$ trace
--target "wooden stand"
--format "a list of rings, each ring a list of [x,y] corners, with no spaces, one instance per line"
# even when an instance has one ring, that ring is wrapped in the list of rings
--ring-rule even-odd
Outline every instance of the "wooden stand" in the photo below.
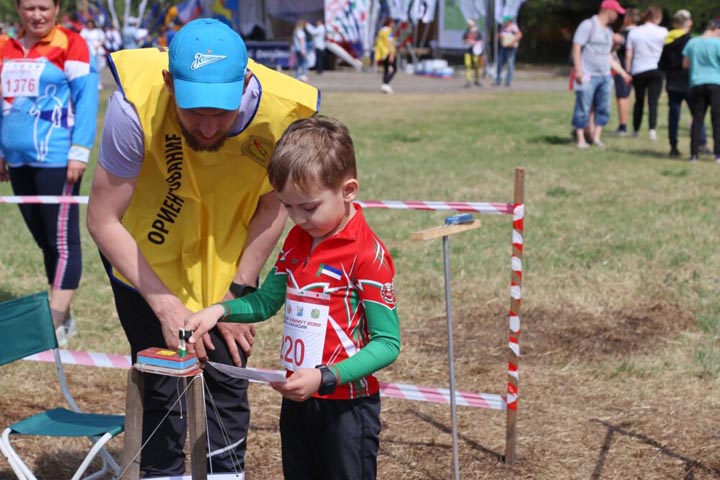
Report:
[[[121,479],[136,480],[140,477],[140,459],[142,443],[143,409],[145,374],[134,368],[129,369],[126,396],[125,432],[122,465],[124,472]],[[207,476],[207,433],[205,427],[205,404],[203,396],[204,380],[201,373],[188,376],[184,376],[186,382],[192,380],[187,389],[187,417],[190,442],[192,480],[205,480]]]

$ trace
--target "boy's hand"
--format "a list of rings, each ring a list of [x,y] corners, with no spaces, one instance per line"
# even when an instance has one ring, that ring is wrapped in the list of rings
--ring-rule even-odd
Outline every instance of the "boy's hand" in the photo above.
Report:
[[[322,379],[320,370],[316,368],[310,368],[308,369],[300,369],[295,372],[288,378],[286,383],[271,383],[272,388],[279,392],[287,399],[299,402],[305,401],[318,391]]]
[[[187,317],[185,320],[183,329],[187,330],[194,331],[188,342],[192,344],[196,343],[197,341],[217,324],[218,320],[224,316],[225,312],[224,308],[220,305],[216,304],[202,310]]]

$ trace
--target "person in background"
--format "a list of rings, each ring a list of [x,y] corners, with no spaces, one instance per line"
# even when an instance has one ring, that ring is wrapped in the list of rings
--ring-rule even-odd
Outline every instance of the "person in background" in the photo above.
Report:
[[[690,83],[688,70],[683,67],[683,56],[682,52],[691,37],[691,31],[693,23],[691,14],[688,10],[682,9],[676,12],[673,18],[673,30],[669,30],[658,66],[665,74],[669,108],[668,115],[668,133],[670,148],[669,157],[678,158],[682,155],[678,149],[678,134],[683,100],[690,106]],[[706,130],[703,122],[700,141],[700,151],[706,150]]]
[[[122,39],[121,35],[119,31],[115,26],[111,24],[106,27],[104,32],[105,34],[105,42],[104,46],[107,56],[114,52],[122,49]]]
[[[505,81],[505,86],[509,87],[512,82],[514,74],[516,53],[519,46],[519,43],[523,36],[522,32],[511,16],[504,16],[503,23],[498,35],[499,44],[497,64],[497,73],[494,85],[498,86],[502,85],[502,73],[503,69],[507,64],[507,71]]]
[[[122,37],[123,49],[131,49],[138,48],[138,44],[137,40],[138,34],[138,28],[139,22],[137,17],[130,16],[126,16],[125,19],[124,26],[121,33]]]
[[[312,44],[315,51],[315,72],[320,76],[324,70],[324,62],[326,43],[326,28],[323,20],[318,19],[315,24],[309,23],[307,24],[306,29],[312,36]]]
[[[353,143],[347,128],[337,120],[316,116],[293,123],[277,144],[269,166],[269,179],[295,225],[286,238],[275,265],[258,291],[245,297],[216,304],[188,317],[183,328],[195,332],[190,340],[214,327],[219,322],[258,322],[270,318],[285,305],[285,325],[281,343],[284,354],[280,362],[286,370],[287,382],[271,384],[283,396],[280,423],[284,480],[335,479],[371,480],[376,478],[379,435],[381,427],[379,385],[374,373],[394,362],[400,353],[400,331],[394,286],[394,265],[387,249],[367,224],[360,206],[355,204],[359,189]],[[298,345],[302,346],[302,354],[298,356]],[[296,348],[287,349],[288,343]]]
[[[89,45],[91,54],[95,58],[95,62],[97,66],[98,76],[98,89],[101,90],[103,88],[101,74],[106,65],[106,52],[104,47],[105,41],[105,35],[102,29],[97,26],[94,20],[88,20],[87,24],[80,32],[80,36],[84,38]]]
[[[0,25],[0,49],[2,49],[2,47],[8,40],[10,38],[6,32],[6,28],[3,24],[1,27]]]
[[[383,20],[382,26],[378,31],[375,39],[374,50],[374,54],[375,62],[382,62],[383,68],[383,82],[381,86],[381,91],[387,94],[392,94],[393,90],[390,83],[397,71],[397,55],[394,31],[395,22],[392,18],[388,17]]]
[[[19,0],[16,7],[22,23],[18,38],[8,40],[0,51],[3,105],[0,129],[0,181],[10,180],[15,195],[26,196],[48,195],[59,196],[79,195],[82,177],[87,167],[96,132],[98,101],[98,80],[88,45],[80,35],[57,24],[60,0]],[[42,250],[45,270],[50,291],[50,305],[59,345],[65,348],[70,337],[76,334],[77,328],[71,313],[72,299],[81,279],[82,263],[78,204],[20,204],[21,214],[35,241]]]
[[[470,19],[467,22],[468,26],[463,34],[463,42],[466,49],[464,54],[465,76],[466,81],[465,88],[469,88],[473,81],[476,86],[482,86],[480,79],[480,73],[483,67],[484,53],[484,44],[481,33],[478,29],[474,20]]]
[[[619,127],[614,133],[619,136],[624,136],[628,135],[627,126],[630,110],[630,95],[632,91],[632,84],[628,84],[621,74],[614,73],[613,77],[615,89],[619,121]],[[621,32],[615,35],[616,41],[616,48],[615,55],[616,59],[619,63],[623,62],[625,57],[627,44],[627,38],[630,31],[635,28],[640,21],[640,15],[638,9],[634,8],[628,8],[624,17]]]
[[[248,60],[246,45],[237,33],[220,21],[202,18],[187,23],[175,35],[168,50],[154,48],[125,50],[113,53],[111,65],[118,87],[109,100],[87,213],[88,230],[100,250],[114,296],[119,318],[129,342],[133,362],[139,351],[152,347],[178,349],[178,331],[188,314],[220,301],[242,296],[253,290],[261,269],[283,231],[286,215],[267,178],[267,166],[276,143],[291,122],[314,114],[320,103],[317,89]],[[183,475],[185,468],[186,423],[175,378],[147,374],[145,384],[141,469],[146,477]],[[247,398],[247,381],[231,378],[218,370],[208,369],[204,372],[207,412],[208,472],[233,473],[243,470],[250,411]],[[247,326],[223,324],[207,334],[191,350],[202,360],[245,366],[253,344],[254,330]]]
[[[715,162],[720,164],[720,19],[714,19],[709,22],[703,36],[690,39],[683,50],[683,66],[689,69],[690,77],[690,107],[693,119],[691,130],[691,162],[697,161],[700,151],[702,126],[708,107],[710,108],[713,134]]]
[[[306,82],[308,81],[307,73],[308,69],[308,42],[306,30],[307,21],[303,19],[299,19],[296,23],[293,33],[292,46],[292,50],[295,56],[295,70],[294,77],[299,80]]]
[[[626,70],[632,74],[632,81],[635,91],[635,102],[633,112],[633,136],[637,138],[642,121],[646,91],[647,91],[649,115],[649,138],[653,141],[657,140],[657,115],[659,98],[661,94],[664,77],[658,65],[668,31],[665,27],[660,26],[663,16],[662,9],[653,5],[644,12],[641,25],[631,31],[628,36],[625,58]]]
[[[592,139],[594,146],[604,147],[601,137],[603,127],[608,123],[610,114],[610,92],[612,84],[611,67],[629,83],[632,79],[612,54],[613,40],[613,32],[610,27],[625,11],[617,0],[604,0],[601,4],[598,14],[580,23],[574,34],[572,52],[576,98],[572,121],[572,125],[576,129],[577,147],[581,149],[590,148],[583,134],[589,123],[591,114],[593,112],[595,125],[592,132]]]

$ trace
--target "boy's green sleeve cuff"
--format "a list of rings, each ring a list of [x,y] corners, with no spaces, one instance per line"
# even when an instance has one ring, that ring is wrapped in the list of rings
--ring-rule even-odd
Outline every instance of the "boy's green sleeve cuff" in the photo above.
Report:
[[[218,305],[222,307],[224,311],[224,312],[223,316],[218,320],[220,321],[225,321],[225,319],[229,316],[230,312],[229,308],[226,304],[225,302],[219,302],[214,305]]]

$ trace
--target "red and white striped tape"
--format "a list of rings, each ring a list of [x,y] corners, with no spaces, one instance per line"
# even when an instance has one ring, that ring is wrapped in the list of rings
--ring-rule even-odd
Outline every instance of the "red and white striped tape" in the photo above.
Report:
[[[467,212],[475,212],[489,214],[513,214],[513,205],[508,203],[478,202],[451,202],[429,201],[404,201],[382,200],[355,201],[364,208],[373,208],[396,209],[431,211],[444,210]],[[56,204],[60,203],[81,204],[88,204],[88,196],[55,196],[43,195],[41,196],[0,196],[0,203],[19,204]]]
[[[365,208],[404,209],[409,210],[423,210],[427,211],[440,210],[449,210],[465,212],[475,212],[489,214],[513,214],[512,204],[506,203],[478,202],[450,202],[428,201],[400,201],[380,200],[376,201],[371,200],[367,201],[355,201],[361,206]]]
[[[39,195],[37,196],[0,196],[0,205],[5,203],[10,204],[88,204],[88,196],[61,196]]]
[[[524,215],[524,204],[515,204],[513,210],[513,230],[512,234],[513,252],[511,260],[512,275],[511,284],[511,298],[520,304],[522,299],[521,290],[522,268],[522,259],[516,255],[516,252],[522,255],[523,245]],[[518,365],[513,360],[512,355],[508,364],[508,375],[513,378],[508,382],[507,389],[507,408],[511,410],[517,410],[518,391],[517,384],[519,377]],[[509,316],[509,348],[516,357],[520,357],[519,337],[520,329],[520,318],[518,314],[511,309]]]
[[[387,383],[381,382],[381,396],[392,398],[446,404],[450,404],[450,391],[446,389],[397,383]],[[130,356],[124,355],[64,350],[60,350],[60,356],[64,365],[78,365],[122,369],[129,369],[131,365]],[[456,404],[462,406],[500,410],[506,410],[505,396],[500,395],[456,391]],[[26,357],[25,360],[45,362],[54,362],[54,356],[51,350],[43,352]]]

